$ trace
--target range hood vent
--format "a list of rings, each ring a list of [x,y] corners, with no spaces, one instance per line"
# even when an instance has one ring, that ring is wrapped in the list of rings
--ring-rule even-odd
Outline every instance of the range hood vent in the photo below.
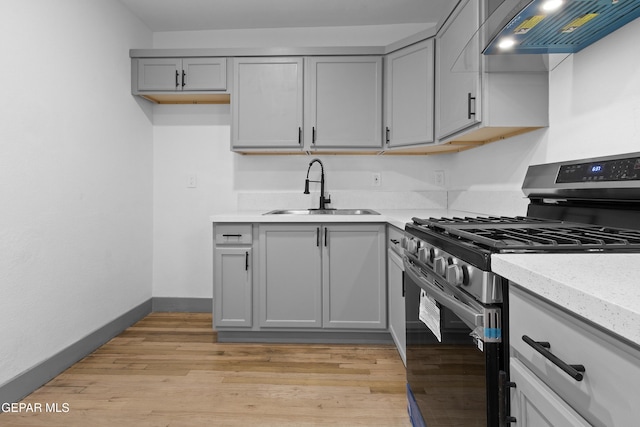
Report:
[[[505,54],[569,54],[577,52],[640,16],[640,1],[636,0],[535,0],[531,1],[505,0],[488,20],[497,24],[489,26],[497,29],[488,34],[495,34],[483,52],[486,55]],[[557,7],[552,10],[548,9],[554,6]],[[510,10],[505,15],[505,9]]]

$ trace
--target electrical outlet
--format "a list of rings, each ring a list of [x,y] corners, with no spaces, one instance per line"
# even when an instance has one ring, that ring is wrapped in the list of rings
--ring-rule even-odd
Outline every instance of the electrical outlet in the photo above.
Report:
[[[197,186],[197,175],[193,174],[191,174],[187,176],[187,188],[196,188]]]
[[[435,185],[443,187],[445,184],[445,172],[442,170],[438,170],[434,172],[434,178],[433,180]]]
[[[375,186],[380,186],[381,184],[381,174],[379,173],[373,173],[372,178],[372,185]]]

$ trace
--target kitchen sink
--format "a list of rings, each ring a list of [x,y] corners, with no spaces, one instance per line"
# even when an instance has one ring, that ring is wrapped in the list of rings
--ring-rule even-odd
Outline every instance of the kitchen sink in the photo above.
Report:
[[[369,209],[285,209],[281,210],[273,210],[262,215],[379,215],[379,213],[373,210]]]

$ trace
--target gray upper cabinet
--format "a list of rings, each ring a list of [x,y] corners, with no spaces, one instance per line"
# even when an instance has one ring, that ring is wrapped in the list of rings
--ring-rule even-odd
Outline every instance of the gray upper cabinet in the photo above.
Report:
[[[141,92],[149,91],[225,91],[227,87],[226,70],[227,72],[226,58],[139,58],[134,60],[137,66],[137,90]]]
[[[278,225],[262,225],[260,227],[260,267],[259,288],[260,300],[259,304],[260,320],[260,327],[265,328],[273,327],[284,328],[322,328],[321,250],[321,233],[319,225],[284,224]]]
[[[438,34],[436,38],[436,61],[437,137],[442,139],[481,121],[480,82],[481,75],[480,62],[480,51],[479,40],[474,35],[480,24],[480,4],[478,0],[470,0],[462,7],[457,9]],[[469,42],[476,45],[467,46]]]
[[[485,144],[548,126],[549,122],[548,113],[548,73],[544,71],[520,72],[507,72],[501,66],[510,59],[499,55],[481,55],[487,35],[480,27],[485,15],[486,0],[462,0],[436,36],[435,44],[436,58],[436,140],[441,148],[463,149]]]
[[[305,138],[309,143],[306,147],[311,150],[352,148],[382,148],[382,58],[378,56],[346,57],[307,57],[307,86],[305,110]]]
[[[429,39],[386,55],[385,62],[385,134],[387,146],[392,147],[408,146],[417,144],[432,143],[434,139],[434,59],[433,40]]]
[[[323,327],[331,328],[385,329],[387,325],[386,280],[385,257],[386,253],[385,238],[385,226],[376,224],[367,225],[340,224],[342,225],[324,225],[323,230]]]
[[[382,145],[381,129],[382,105],[382,57],[363,56],[359,57],[341,56],[337,57],[302,57],[234,58],[234,74],[232,112],[232,149],[240,152],[271,151],[302,151],[374,148],[380,149]]]
[[[234,58],[233,63],[234,72],[232,110],[232,148],[237,150],[248,149],[302,149],[303,109],[303,58]]]

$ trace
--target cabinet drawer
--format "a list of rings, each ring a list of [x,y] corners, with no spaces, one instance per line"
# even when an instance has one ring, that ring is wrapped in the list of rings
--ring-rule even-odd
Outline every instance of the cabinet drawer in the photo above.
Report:
[[[252,243],[252,224],[224,224],[215,226],[215,241],[216,245],[250,244]]]
[[[630,396],[636,395],[635,389],[640,382],[640,350],[593,326],[583,319],[568,313],[510,284],[509,296],[510,356],[520,361],[592,425],[599,426],[612,426],[635,425],[640,417],[640,406]],[[585,369],[582,381],[576,380],[523,340],[524,335],[537,342],[548,342],[550,352],[562,361],[572,365],[583,365]]]
[[[389,247],[392,246],[399,247],[400,245],[401,240],[404,234],[403,231],[398,228],[394,226],[389,225],[387,228],[388,238],[388,243]]]

